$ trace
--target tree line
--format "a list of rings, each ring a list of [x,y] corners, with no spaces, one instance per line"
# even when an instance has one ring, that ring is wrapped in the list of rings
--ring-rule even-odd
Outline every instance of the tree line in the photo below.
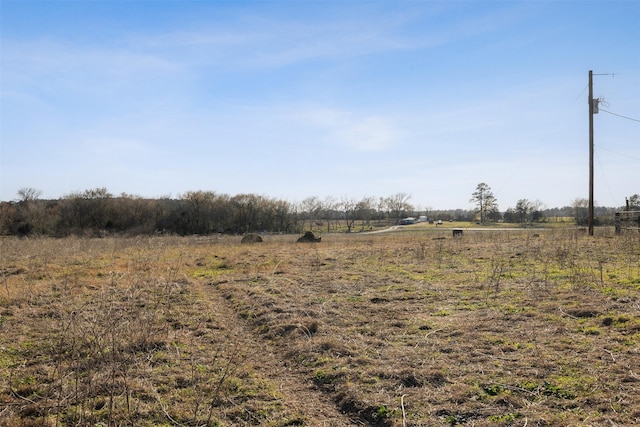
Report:
[[[183,235],[206,235],[216,233],[241,234],[251,232],[284,233],[299,233],[303,231],[349,232],[360,231],[397,224],[403,218],[410,216],[447,221],[492,222],[505,221],[526,225],[549,220],[571,217],[579,224],[586,220],[586,207],[579,198],[571,207],[544,210],[538,201],[519,200],[516,206],[501,213],[498,209],[497,201],[488,185],[480,183],[470,201],[476,209],[432,210],[428,208],[418,209],[409,202],[411,196],[403,192],[384,197],[365,197],[359,200],[345,197],[341,199],[310,197],[296,203],[255,194],[240,194],[232,196],[211,191],[189,191],[175,198],[163,197],[153,199],[127,194],[114,195],[105,188],[97,188],[69,194],[54,200],[40,199],[41,192],[32,188],[24,188],[18,191],[18,200],[9,202],[0,202],[0,235],[47,235],[52,236],[122,234],[134,235],[163,233]],[[598,208],[597,213],[600,223],[605,223],[616,209]]]
[[[411,196],[402,193],[380,198],[367,197],[360,200],[345,198],[339,199],[310,197],[298,203],[256,194],[241,194],[232,196],[211,191],[189,191],[175,198],[163,197],[153,199],[127,194],[113,195],[104,187],[72,193],[55,200],[39,199],[40,191],[31,188],[19,189],[17,201],[0,203],[0,235],[97,235],[113,233],[140,234],[166,233],[184,235],[223,233],[240,234],[250,232],[295,233],[305,230],[354,231],[358,226],[362,229],[385,223],[396,222],[401,218],[415,213],[415,208],[407,202]]]

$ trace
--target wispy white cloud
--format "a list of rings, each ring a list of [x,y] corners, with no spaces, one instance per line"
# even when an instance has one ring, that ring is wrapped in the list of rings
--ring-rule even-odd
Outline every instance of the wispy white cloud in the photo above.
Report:
[[[408,13],[395,11],[387,14],[372,13],[362,9],[361,14],[347,13],[339,18],[311,20],[307,17],[287,17],[247,15],[229,23],[218,22],[213,26],[192,26],[191,28],[166,32],[138,32],[131,34],[127,42],[132,49],[147,51],[173,58],[180,58],[194,65],[215,65],[222,68],[261,69],[286,67],[310,61],[350,59],[360,56],[389,52],[417,50],[442,45],[459,38],[461,33],[442,29],[434,19],[433,30],[426,34],[406,34],[404,26],[417,18]]]
[[[361,112],[351,112],[334,109],[320,108],[307,108],[294,114],[298,121],[304,125],[316,128],[325,135],[328,143],[349,148],[354,151],[361,152],[372,152],[393,149],[400,141],[400,134],[392,118],[379,115]]]
[[[24,74],[35,77],[50,76],[72,79],[83,73],[100,74],[112,77],[123,78],[129,78],[141,76],[150,71],[172,71],[180,68],[179,64],[155,54],[123,48],[85,46],[80,43],[61,40],[24,40],[18,41],[3,39],[3,69],[15,73],[14,77]]]
[[[392,123],[388,120],[382,117],[376,116],[368,116],[345,125],[337,131],[337,136],[350,146],[359,151],[378,151],[392,148],[398,142],[398,134],[394,129]]]
[[[118,12],[101,18],[89,38],[82,37],[94,22],[65,21],[71,28],[63,28],[55,18],[35,38],[25,22],[20,31],[2,31],[2,186],[34,186],[58,184],[49,196],[93,186],[152,195],[206,187],[217,191],[261,192],[289,197],[294,186],[301,196],[341,194],[347,181],[356,198],[364,194],[384,196],[401,190],[414,194],[413,202],[445,207],[465,207],[475,183],[487,180],[500,194],[500,204],[526,197],[557,205],[581,194],[586,132],[585,95],[580,93],[586,83],[585,59],[566,47],[583,47],[583,37],[553,25],[572,15],[551,16],[572,7],[530,2],[483,3],[437,2],[294,2],[256,3],[251,7],[198,1],[175,16],[163,2],[140,8],[138,16],[121,22]],[[598,144],[617,152],[633,154],[637,124],[602,115],[597,118]],[[635,96],[636,81],[616,79],[600,80],[596,96],[612,97],[611,110],[633,117],[637,102],[613,99],[612,89],[619,88],[621,96]],[[603,168],[618,168],[607,177],[627,186],[637,174],[633,166],[602,155]],[[610,41],[620,44],[618,61],[628,60],[628,37]],[[554,39],[560,33],[567,38],[561,48],[537,41]],[[308,162],[323,163],[323,175],[309,169]],[[29,165],[18,164],[25,151],[30,152]],[[559,69],[550,58],[563,58],[565,68]],[[66,176],[64,182],[46,176]],[[2,198],[15,193],[2,189]],[[619,51],[608,48],[607,56]]]

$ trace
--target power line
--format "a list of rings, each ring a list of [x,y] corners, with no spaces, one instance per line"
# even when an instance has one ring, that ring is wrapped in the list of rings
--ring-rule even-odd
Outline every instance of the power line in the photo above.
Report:
[[[618,204],[618,202],[613,194],[613,193],[609,184],[606,176],[604,172],[604,169],[602,165],[600,157],[599,157],[596,152],[596,157],[600,166],[600,173],[602,177],[609,192],[609,194],[614,203]]]
[[[618,152],[615,151],[602,146],[596,145],[595,146],[602,150],[604,150],[620,156],[640,161],[640,158],[633,156],[625,154]]]
[[[600,107],[599,111],[605,112],[612,115],[629,120],[637,122],[640,122],[640,120],[629,117],[615,113],[609,111],[601,108]]]
[[[576,100],[580,99],[585,92],[586,92],[588,88],[588,83],[576,98]]]

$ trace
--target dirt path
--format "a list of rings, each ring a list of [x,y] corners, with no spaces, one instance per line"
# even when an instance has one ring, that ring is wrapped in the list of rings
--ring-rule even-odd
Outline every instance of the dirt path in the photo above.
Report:
[[[290,413],[299,415],[300,425],[334,427],[360,425],[338,410],[331,398],[320,391],[311,383],[311,379],[296,371],[291,362],[287,360],[280,350],[262,336],[258,335],[248,323],[234,309],[215,286],[208,286],[207,294],[212,300],[213,305],[217,307],[219,315],[227,319],[236,319],[237,334],[245,337],[245,344],[249,347],[246,353],[251,354],[250,361],[253,370],[263,378],[269,381],[282,396],[282,404]]]

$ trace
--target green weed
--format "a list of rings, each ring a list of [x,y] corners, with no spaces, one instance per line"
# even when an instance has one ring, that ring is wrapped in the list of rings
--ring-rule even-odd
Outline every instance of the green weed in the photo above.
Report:
[[[487,417],[488,421],[495,423],[505,424],[509,424],[518,419],[522,417],[522,416],[523,415],[518,412],[514,413],[509,413],[501,415],[494,415]]]

